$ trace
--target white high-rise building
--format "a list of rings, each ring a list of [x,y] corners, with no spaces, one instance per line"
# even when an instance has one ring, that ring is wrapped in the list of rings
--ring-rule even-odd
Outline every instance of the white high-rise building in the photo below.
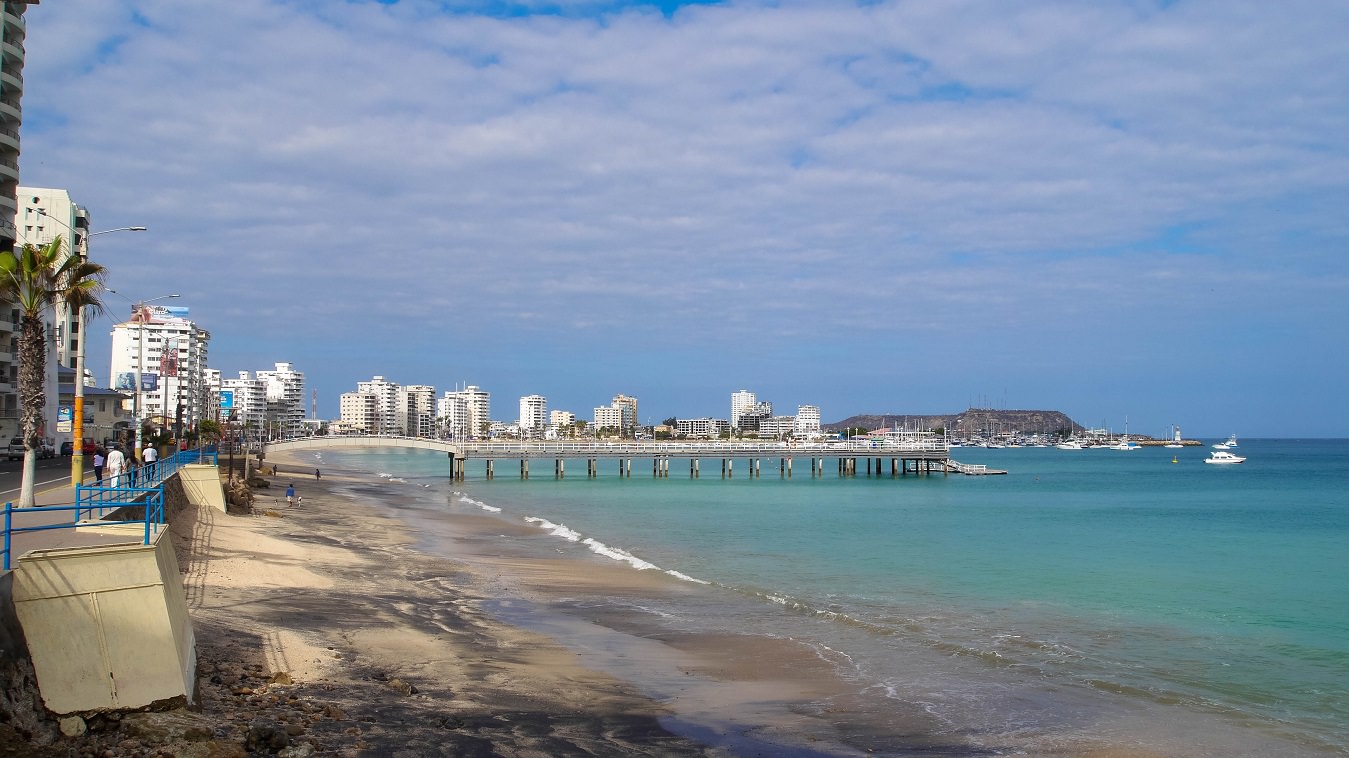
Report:
[[[545,428],[547,416],[547,402],[545,397],[535,394],[520,398],[519,411],[519,425],[522,436],[540,436]]]
[[[266,384],[267,415],[282,438],[301,436],[305,433],[304,426],[305,415],[304,400],[305,381],[303,372],[296,371],[289,362],[277,362],[274,370],[260,370],[256,372],[257,378]]]
[[[611,405],[622,410],[622,430],[625,434],[630,433],[639,425],[638,402],[637,398],[622,394],[614,396]]]
[[[490,394],[474,385],[469,385],[463,390],[446,391],[437,403],[437,414],[443,423],[444,433],[451,439],[470,439],[485,438],[488,434],[488,426],[490,422]]]
[[[798,409],[793,432],[799,437],[807,437],[819,434],[821,422],[819,406],[807,405],[800,405]]]
[[[737,429],[741,427],[740,418],[742,413],[746,412],[756,405],[757,401],[756,393],[741,389],[731,395],[730,423],[732,428]]]
[[[49,244],[59,236],[64,242],[63,250],[67,256],[87,254],[89,215],[85,209],[74,203],[66,189],[17,187],[18,212],[9,217],[15,222],[11,228],[17,236],[16,244],[41,247]],[[63,426],[58,423],[57,365],[75,369],[80,336],[77,314],[58,302],[53,312],[43,318],[48,340],[48,362],[44,369],[44,386],[47,402],[43,415],[44,422],[40,432],[42,436],[64,442],[71,439],[69,420]],[[0,432],[8,440],[10,431],[19,434],[18,396],[0,398],[0,407],[13,408],[13,412],[4,414]],[[0,358],[0,369],[7,365],[0,377],[0,386],[8,382],[11,390],[17,390],[17,361],[17,349],[10,349],[7,356]],[[10,345],[17,343],[18,332],[14,330],[3,344]],[[4,329],[12,329],[11,319],[6,316]],[[8,395],[7,391],[0,387],[0,395]],[[0,90],[4,90],[4,82],[0,80]]]
[[[11,250],[18,237],[13,222],[17,212],[16,193],[18,189],[21,121],[26,28],[25,14],[27,2],[4,2],[0,9],[0,37],[3,41],[4,52],[0,57],[0,101],[4,105],[0,109],[0,156],[0,249]],[[8,319],[0,319],[0,323],[8,324]]]
[[[594,425],[596,432],[605,429],[611,429],[617,432],[621,433],[623,422],[623,408],[610,405],[611,406],[596,407],[594,410]]]
[[[17,238],[15,223],[19,207],[16,201],[19,181],[19,160],[26,28],[24,16],[28,4],[17,2],[5,2],[0,8],[0,34],[3,40],[3,53],[0,57],[0,250],[14,249]],[[17,392],[18,367],[16,346],[17,326],[9,316],[14,304],[0,299],[0,349],[0,429],[6,439],[19,431],[19,400]],[[48,395],[56,397],[56,381],[53,377]]]
[[[403,411],[402,427],[408,436],[421,437],[433,437],[435,429],[435,388],[428,385],[409,385],[400,390],[400,405]]]
[[[207,350],[211,334],[188,319],[188,308],[139,305],[134,308],[131,320],[114,326],[112,337],[111,373],[116,389],[129,392],[139,399],[138,417],[161,427],[175,428],[180,420],[184,430],[192,429],[197,421],[207,417],[214,389],[206,384]]]
[[[382,376],[375,376],[369,381],[357,383],[357,392],[374,395],[376,399],[375,417],[364,427],[368,433],[380,435],[394,435],[404,433],[405,414],[400,414],[399,385],[388,381]],[[344,416],[343,421],[347,420]]]
[[[19,210],[14,220],[19,244],[29,244],[40,247],[50,244],[58,235],[64,240],[64,249],[67,255],[88,256],[89,211],[74,202],[66,189],[18,187]],[[58,364],[74,369],[80,340],[78,320],[74,312],[58,303],[54,323],[55,356]]]
[[[218,391],[231,393],[233,406],[231,410],[222,412],[222,423],[232,424],[234,428],[251,440],[256,441],[265,438],[268,413],[268,385],[265,380],[251,377],[249,371],[240,371],[235,378],[220,377],[218,381]]]
[[[379,424],[379,399],[374,393],[366,392],[351,392],[340,395],[340,421],[343,427],[359,430],[368,434],[376,434]]]
[[[440,431],[440,436],[447,439],[465,439],[469,437],[468,406],[467,400],[456,391],[447,391],[436,402],[436,414]]]

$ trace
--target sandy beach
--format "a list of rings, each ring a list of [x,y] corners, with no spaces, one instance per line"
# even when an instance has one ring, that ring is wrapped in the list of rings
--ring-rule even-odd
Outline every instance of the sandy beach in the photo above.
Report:
[[[378,508],[333,494],[353,481],[333,475],[300,483],[302,501],[287,509],[281,480],[259,493],[254,516],[233,516],[202,509],[181,513],[173,529],[198,642],[203,716],[218,721],[217,736],[244,743],[255,720],[273,721],[292,753],[307,743],[318,754],[424,755],[708,755],[709,751],[664,731],[658,720],[666,711],[622,682],[588,669],[571,653],[539,634],[500,623],[481,610],[480,579],[462,565],[417,553],[405,526]]]
[[[518,547],[542,533],[525,523],[465,511],[447,516],[454,555],[420,549],[416,525],[399,512],[399,486],[363,472],[326,471],[320,480],[294,460],[280,459],[282,475],[266,474],[270,486],[257,490],[252,514],[231,514],[189,506],[172,516],[171,530],[196,640],[198,695],[195,707],[166,712],[102,714],[79,720],[79,731],[20,742],[12,731],[0,730],[0,755],[7,756],[349,756],[786,756],[863,755],[869,752],[833,743],[826,724],[795,709],[832,693],[829,667],[794,643],[745,636],[653,634],[623,608],[662,593],[690,592],[689,585],[657,572],[636,571],[612,561],[522,553]],[[561,610],[587,596],[616,602],[585,614]],[[301,498],[288,507],[285,488],[294,481]]]
[[[90,718],[88,734],[27,752],[0,751],[0,755],[161,756],[754,756],[977,755],[989,752],[939,728],[920,707],[868,696],[840,678],[838,662],[796,640],[742,634],[676,632],[653,621],[646,608],[677,593],[696,601],[704,587],[591,554],[562,554],[536,525],[462,507],[418,511],[404,481],[326,468],[320,480],[304,460],[268,459],[269,487],[259,490],[250,516],[189,507],[173,517],[172,532],[197,642],[199,707],[165,714],[127,714]],[[1156,755],[1146,750],[1078,744],[1035,755],[1131,758]],[[301,499],[288,508],[285,489],[293,482]],[[420,519],[435,518],[435,539]]]

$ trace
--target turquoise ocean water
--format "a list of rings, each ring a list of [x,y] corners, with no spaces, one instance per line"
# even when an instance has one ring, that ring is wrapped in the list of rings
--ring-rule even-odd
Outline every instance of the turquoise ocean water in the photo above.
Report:
[[[779,479],[777,459],[763,461],[762,477],[750,480],[741,461],[730,480],[720,478],[720,460],[704,460],[700,479],[689,479],[687,463],[672,461],[669,479],[652,479],[649,461],[635,461],[631,478],[618,478],[616,461],[601,461],[601,477],[587,480],[583,461],[557,482],[547,461],[534,463],[532,479],[521,482],[512,461],[498,461],[496,479],[484,481],[481,462],[471,462],[466,483],[449,483],[443,454],[388,450],[322,454],[323,466],[388,474],[407,483],[426,505],[416,517],[424,523],[445,509],[489,510],[506,519],[528,519],[556,550],[588,551],[698,583],[699,591],[646,612],[673,629],[703,632],[746,632],[802,640],[854,682],[868,730],[884,733],[888,713],[916,707],[961,739],[995,753],[1040,752],[1099,740],[1177,755],[1349,755],[1349,440],[1242,440],[1236,452],[1249,458],[1242,466],[1205,465],[1208,448],[1064,451],[1053,448],[955,449],[954,459],[1009,470],[1009,476],[901,478],[859,476],[840,480],[831,460],[822,479],[811,479],[808,459],[797,458],[792,480]]]

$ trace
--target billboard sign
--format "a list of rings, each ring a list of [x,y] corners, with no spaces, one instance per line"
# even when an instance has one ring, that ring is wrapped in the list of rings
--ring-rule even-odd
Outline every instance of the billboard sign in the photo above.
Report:
[[[132,306],[132,314],[131,321],[135,323],[160,323],[170,321],[189,321],[189,308],[172,306],[137,304]]]
[[[160,371],[163,376],[168,377],[176,377],[178,373],[178,350],[176,338],[169,338],[166,342],[160,358]]]

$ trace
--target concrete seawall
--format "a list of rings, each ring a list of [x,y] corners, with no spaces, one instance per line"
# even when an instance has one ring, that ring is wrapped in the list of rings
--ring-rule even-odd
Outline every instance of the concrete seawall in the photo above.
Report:
[[[195,643],[178,566],[167,528],[159,528],[149,545],[137,544],[142,525],[129,524],[89,527],[113,535],[124,532],[127,542],[104,547],[82,547],[32,551],[19,558],[13,590],[13,605],[25,635],[43,703],[48,710],[61,715],[191,702],[195,688]]]
[[[0,701],[5,719],[32,734],[46,717],[175,705],[193,702],[196,685],[195,639],[189,617],[183,583],[167,525],[155,525],[146,545],[144,522],[92,522],[66,530],[41,533],[54,536],[55,546],[30,549],[17,559],[14,571],[0,577],[0,680],[6,699]],[[185,466],[164,482],[166,519],[188,504],[225,511],[225,500],[216,466],[194,464]],[[59,535],[80,534],[71,544],[59,544]],[[98,544],[87,544],[92,536]]]

